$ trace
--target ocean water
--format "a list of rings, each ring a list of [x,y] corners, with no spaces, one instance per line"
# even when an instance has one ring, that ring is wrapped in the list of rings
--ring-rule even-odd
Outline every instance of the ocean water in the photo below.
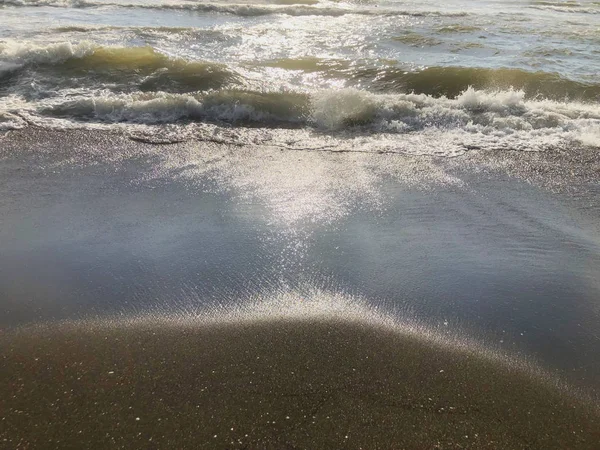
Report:
[[[452,1],[439,4],[417,1],[357,1],[277,0],[264,2],[128,1],[102,1],[1,0],[0,5],[0,130],[7,130],[33,124],[45,127],[87,127],[122,128],[148,140],[219,139],[233,143],[275,143],[289,148],[333,145],[339,148],[455,156],[471,149],[542,150],[551,147],[599,145],[600,56],[600,6],[597,2],[497,1]]]

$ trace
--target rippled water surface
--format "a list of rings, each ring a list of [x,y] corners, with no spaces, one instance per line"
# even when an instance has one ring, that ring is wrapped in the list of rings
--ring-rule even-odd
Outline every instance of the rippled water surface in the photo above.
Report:
[[[22,127],[26,121],[49,127],[113,125],[131,130],[145,123],[144,135],[165,134],[164,125],[170,125],[169,136],[174,140],[220,133],[223,125],[238,125],[232,141],[276,141],[282,144],[309,139],[314,147],[323,143],[322,132],[334,132],[335,144],[433,153],[438,141],[443,141],[441,152],[454,155],[472,147],[541,149],[559,145],[598,145],[600,74],[600,6],[594,2],[447,2],[435,5],[425,2],[340,2],[318,1],[230,2],[156,1],[120,2],[11,0],[0,3],[2,18],[0,30],[0,128]],[[240,126],[285,128],[278,133],[243,131]],[[182,125],[191,123],[214,124],[218,129]],[[398,145],[398,135],[410,136],[406,145]],[[370,138],[355,142],[356,135],[366,132]],[[289,129],[308,129],[310,137]],[[425,143],[423,152],[414,148]]]

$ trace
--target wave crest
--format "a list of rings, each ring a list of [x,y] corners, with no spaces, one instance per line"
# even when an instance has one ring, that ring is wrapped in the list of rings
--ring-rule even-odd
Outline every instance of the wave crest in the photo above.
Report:
[[[173,58],[163,54],[148,46],[142,47],[102,47],[85,41],[77,44],[66,42],[46,45],[12,42],[0,43],[0,78],[4,75],[13,75],[23,69],[28,69],[38,72],[44,72],[43,77],[37,77],[48,83],[52,83],[54,77],[61,86],[69,84],[101,87],[109,81],[117,88],[127,89],[136,88],[142,91],[154,91],[189,92],[220,88],[230,83],[235,83],[239,78],[234,72],[222,64]]]
[[[8,41],[0,42],[0,58],[15,64],[58,64],[66,61],[72,58],[82,58],[87,55],[92,54],[95,50],[96,46],[90,42],[86,41],[74,44],[68,41],[43,45],[31,42],[25,42],[10,40]]]
[[[400,66],[361,66],[345,60],[331,60],[316,58],[292,58],[240,64],[245,70],[218,63],[172,58],[151,47],[121,47],[99,46],[90,42],[62,42],[43,45],[31,42],[0,41],[0,78],[18,72],[21,67],[29,69],[29,73],[42,72],[36,79],[50,81],[51,75],[62,88],[72,82],[76,86],[92,86],[110,83],[114,92],[131,92],[135,90],[183,93],[227,87],[257,87],[257,81],[241,74],[272,68],[317,75],[324,80],[342,80],[347,87],[359,87],[382,93],[387,92],[404,93],[411,92],[438,97],[456,97],[470,87],[480,90],[522,90],[528,98],[545,98],[555,100],[600,101],[600,84],[589,81],[579,81],[565,78],[556,73],[532,72],[509,68],[486,68],[433,66],[417,70]],[[267,73],[262,85],[279,85],[278,80],[270,80]],[[17,86],[20,80],[13,80]]]
[[[436,136],[439,146],[470,148],[504,148],[538,150],[571,142],[591,146],[600,132],[600,109],[597,105],[526,100],[523,92],[513,90],[492,92],[478,91],[470,88],[455,99],[436,98],[422,94],[396,94],[378,95],[354,89],[327,91],[310,94],[277,92],[219,91],[193,95],[150,93],[131,95],[114,95],[97,98],[83,98],[50,106],[38,112],[47,117],[76,119],[95,123],[162,124],[201,122],[219,125],[232,124],[240,126],[251,125],[281,130],[302,128],[343,138],[349,136],[364,136],[382,146],[399,146],[403,140]],[[406,136],[399,140],[398,135]]]
[[[298,59],[281,59],[260,63],[264,66],[310,73],[320,73],[324,78],[345,80],[350,84],[365,86],[379,92],[411,92],[439,97],[456,97],[471,87],[480,90],[522,90],[528,98],[540,97],[550,99],[561,100],[600,101],[600,84],[582,82],[565,78],[556,73],[538,72],[530,72],[518,69],[506,68],[481,68],[453,66],[433,66],[417,70],[397,66],[379,67],[363,67],[353,64],[349,61],[312,58],[300,58]]]

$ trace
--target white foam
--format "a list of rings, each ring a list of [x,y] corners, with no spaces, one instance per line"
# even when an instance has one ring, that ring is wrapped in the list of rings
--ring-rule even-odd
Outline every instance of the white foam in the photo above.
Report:
[[[502,113],[524,112],[526,108],[524,104],[525,92],[514,90],[490,92],[476,90],[471,87],[456,98],[456,103],[465,109],[476,112],[486,111],[490,111]]]
[[[48,44],[44,45],[29,41],[23,41],[7,40],[0,42],[0,60],[5,67],[10,67],[14,70],[17,64],[26,64],[30,63],[47,64],[54,64],[63,62],[71,58],[81,58],[93,53],[96,47],[95,45],[87,41],[83,41],[76,44],[69,42],[61,42]],[[0,66],[1,71],[3,66]]]
[[[20,129],[27,127],[27,122],[19,116],[9,113],[0,111],[0,131],[4,131]]]
[[[35,111],[42,112],[38,122],[51,127],[55,117],[60,117],[63,124],[65,119],[85,120],[90,124],[137,124],[150,125],[173,124],[183,127],[181,121],[243,124],[248,122],[268,127],[270,131],[240,128],[229,143],[268,143],[294,148],[287,143],[301,141],[303,147],[320,147],[328,145],[344,151],[349,150],[447,156],[457,156],[471,149],[501,149],[539,151],[557,146],[574,145],[596,146],[600,124],[600,106],[595,104],[525,99],[523,92],[514,90],[490,92],[469,89],[454,99],[436,98],[422,94],[375,94],[355,89],[345,89],[318,91],[311,94],[234,91],[218,91],[201,94],[175,94],[160,92],[125,94],[107,93],[93,96],[70,93],[68,101],[58,98],[41,100],[36,104],[21,104],[19,111],[25,110],[36,116]],[[86,51],[86,45],[74,50],[67,46],[49,55],[43,51],[38,58],[55,58]],[[11,112],[17,111],[3,100],[0,104],[0,111]],[[330,142],[326,142],[322,131],[327,131]],[[272,130],[273,124],[283,130]],[[296,130],[299,124],[305,131]]]
[[[574,138],[584,145],[592,147],[600,148],[600,124],[595,126],[583,127],[579,129]]]

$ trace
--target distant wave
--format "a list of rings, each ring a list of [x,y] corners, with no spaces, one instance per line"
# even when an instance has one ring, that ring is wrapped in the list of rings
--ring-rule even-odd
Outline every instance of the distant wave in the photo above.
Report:
[[[437,33],[471,33],[482,30],[477,26],[471,25],[457,24],[452,25],[445,25],[437,28]]]
[[[85,0],[0,0],[0,6],[28,7],[44,6],[61,7],[80,7],[93,6],[93,4]]]
[[[312,3],[304,2],[300,4],[288,4],[284,2],[272,5],[246,4],[191,3],[190,2],[176,3],[143,4],[108,2],[96,2],[88,0],[0,0],[0,5],[19,7],[31,7],[40,6],[89,8],[98,7],[111,7],[174,10],[194,11],[198,12],[227,14],[248,17],[280,14],[294,16],[306,16],[310,15],[327,16],[341,16],[349,14],[385,16],[402,16],[425,17],[429,16],[452,17],[463,17],[469,14],[465,12],[419,11],[400,10],[388,8],[376,8],[360,6],[344,7],[339,6],[319,5],[312,6]]]
[[[588,4],[584,4],[577,2],[561,1],[551,1],[542,0],[531,2],[530,8],[541,10],[547,10],[557,12],[588,14],[600,14],[600,9],[597,3]]]
[[[382,92],[409,92],[422,93],[437,97],[441,96],[454,97],[469,88],[501,90],[512,89],[522,90],[528,98],[538,97],[560,100],[600,101],[600,84],[586,83],[568,79],[554,73],[538,72],[530,72],[517,69],[501,68],[497,69],[483,68],[433,66],[420,70],[408,70],[402,67],[393,66],[387,67],[360,67],[346,61],[311,58],[301,58],[299,59],[283,59],[266,62],[262,64],[272,67],[309,72],[319,72],[327,77],[346,80],[351,83],[366,84],[370,89]]]
[[[52,74],[64,88],[69,83],[63,77],[67,78],[74,85],[91,87],[109,82],[116,86],[133,86],[140,90],[151,91],[169,90],[185,92],[219,88],[238,79],[237,75],[222,64],[199,61],[190,61],[179,58],[171,58],[156,51],[151,47],[102,47],[85,41],[75,44],[67,42],[45,45],[16,42],[0,43],[0,80],[9,76],[16,77],[16,83],[19,84],[18,73],[29,74],[42,71],[45,75],[39,82],[53,83]],[[10,86],[10,80],[5,80],[5,85]]]
[[[530,72],[517,69],[502,68],[496,69],[460,67],[429,67],[420,71],[406,72],[396,69],[383,70],[376,78],[376,84],[386,90],[393,90],[412,91],[437,96],[443,95],[451,97],[458,95],[470,86],[480,89],[506,89],[513,88],[522,90],[528,98],[538,97],[559,100],[582,100],[595,101],[600,99],[600,84],[585,83],[567,79],[555,73],[537,72]],[[368,76],[368,71],[357,76]]]
[[[109,82],[113,91],[163,91],[175,93],[186,93],[226,87],[246,87],[251,86],[237,68],[211,62],[172,58],[150,47],[121,47],[101,46],[85,41],[75,43],[64,42],[45,45],[29,42],[8,41],[0,43],[0,74],[5,90],[10,90],[13,84],[17,90],[22,84],[21,76],[35,76],[38,83],[47,83],[48,89],[53,88],[51,83],[56,82],[63,88],[70,86],[85,87],[101,86]],[[455,97],[471,87],[481,90],[503,90],[514,89],[523,91],[526,98],[542,98],[555,100],[600,101],[600,84],[567,79],[555,73],[533,72],[506,68],[430,67],[420,70],[410,70],[397,66],[377,67],[356,65],[344,60],[330,60],[315,58],[297,58],[248,63],[242,63],[243,67],[254,72],[270,67],[309,73],[317,73],[324,78],[344,80],[347,86],[359,86],[379,93],[410,93],[425,94],[435,97]]]
[[[55,64],[62,63],[72,58],[81,58],[91,54],[96,50],[97,46],[89,42],[85,41],[77,43],[65,42],[54,43],[45,45],[31,42],[27,42],[8,40],[0,43],[0,60],[8,61],[14,64],[29,64],[33,63],[40,64]]]

